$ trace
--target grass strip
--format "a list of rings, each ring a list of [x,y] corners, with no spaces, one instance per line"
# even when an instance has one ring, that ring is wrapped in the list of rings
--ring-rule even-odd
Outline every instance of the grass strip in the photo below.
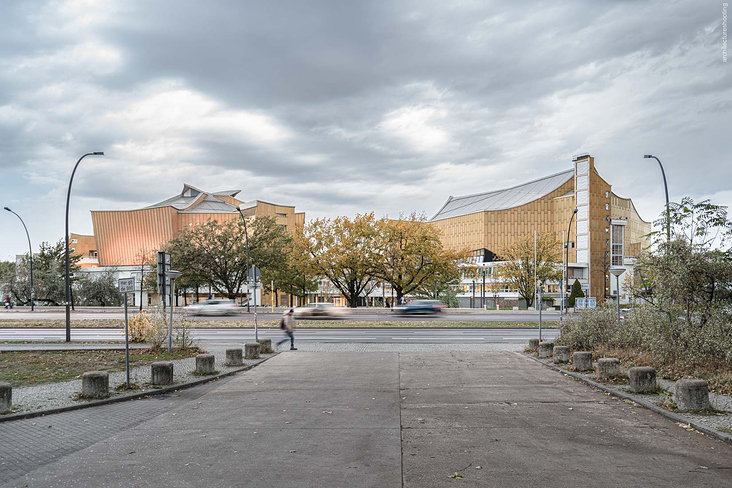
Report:
[[[13,387],[29,386],[78,379],[84,372],[93,371],[107,371],[112,372],[125,370],[125,351],[75,350],[71,351],[10,351],[0,352],[0,381],[10,382]],[[130,361],[131,367],[142,366],[158,361],[182,359],[194,356],[199,352],[195,347],[187,350],[173,350],[170,354],[166,350],[136,349],[130,350]]]

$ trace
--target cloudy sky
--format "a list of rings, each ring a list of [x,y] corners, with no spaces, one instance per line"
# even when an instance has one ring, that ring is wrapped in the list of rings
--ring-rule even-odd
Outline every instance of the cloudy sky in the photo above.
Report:
[[[449,196],[497,189],[570,168],[572,155],[587,152],[618,195],[632,197],[642,216],[650,221],[663,210],[663,187],[658,167],[641,156],[650,152],[664,161],[672,200],[686,195],[732,205],[732,64],[722,60],[722,2],[713,1],[355,1],[102,1],[0,2],[0,203],[23,215],[35,244],[62,239],[66,190],[73,163],[85,152],[105,151],[106,157],[85,159],[76,175],[72,196],[71,231],[92,233],[89,210],[139,208],[178,193],[185,182],[207,190],[242,189],[242,197],[296,205],[308,218],[375,211],[378,215],[417,211],[432,216]],[[15,217],[3,211],[0,260],[28,249],[21,226]]]

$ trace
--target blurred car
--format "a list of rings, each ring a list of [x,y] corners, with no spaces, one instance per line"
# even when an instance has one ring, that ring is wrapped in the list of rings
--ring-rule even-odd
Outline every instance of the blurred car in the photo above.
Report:
[[[239,308],[233,300],[215,299],[210,299],[199,303],[190,305],[184,309],[196,315],[226,315],[236,313]]]
[[[311,303],[304,307],[299,307],[295,309],[294,314],[295,318],[339,318],[344,317],[349,314],[351,310],[348,308],[334,306],[330,303]]]
[[[393,313],[398,314],[432,314],[439,313],[447,306],[438,300],[416,300],[408,304],[394,307],[393,309]]]

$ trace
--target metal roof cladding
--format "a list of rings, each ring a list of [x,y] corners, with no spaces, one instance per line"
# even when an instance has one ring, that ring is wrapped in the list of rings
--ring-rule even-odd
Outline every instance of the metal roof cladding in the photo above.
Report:
[[[536,200],[554,191],[574,176],[574,169],[551,175],[510,188],[477,194],[454,197],[450,196],[445,204],[429,221],[435,221],[485,211],[491,211],[504,210],[521,206]]]

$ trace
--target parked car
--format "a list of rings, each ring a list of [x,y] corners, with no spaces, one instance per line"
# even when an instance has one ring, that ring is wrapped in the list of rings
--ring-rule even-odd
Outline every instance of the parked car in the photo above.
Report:
[[[297,307],[294,312],[295,318],[342,318],[349,314],[351,310],[348,308],[340,307],[336,307],[332,304],[323,302],[324,303],[311,303],[304,307]]]
[[[396,314],[434,314],[439,313],[447,306],[438,300],[416,300],[408,304],[394,307],[392,311]]]
[[[217,299],[211,299],[185,307],[185,309],[196,315],[226,315],[236,313],[239,308],[233,300]]]

